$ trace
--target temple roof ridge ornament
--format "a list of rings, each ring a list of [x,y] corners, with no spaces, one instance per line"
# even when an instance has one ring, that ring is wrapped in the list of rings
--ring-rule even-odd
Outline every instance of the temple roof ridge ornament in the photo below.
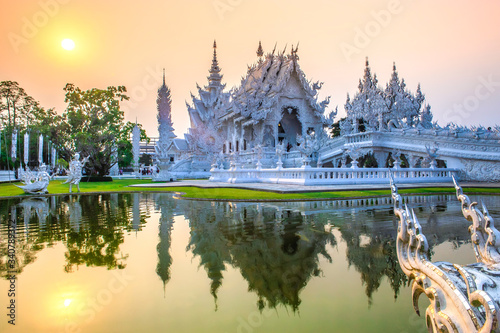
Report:
[[[252,113],[252,117],[264,118],[272,109],[263,107],[270,103],[264,103],[263,101],[277,96],[278,98],[283,94],[283,90],[287,85],[294,72],[304,93],[306,100],[317,116],[323,116],[330,99],[328,97],[323,101],[319,102],[317,99],[318,91],[322,85],[320,82],[313,83],[306,78],[298,63],[299,58],[297,54],[299,47],[292,47],[290,53],[286,56],[287,45],[283,50],[276,55],[277,42],[272,52],[267,54],[264,60],[248,67],[248,73],[242,79],[239,87],[233,91],[232,96],[233,104],[235,112],[244,116],[250,116],[250,109],[255,109],[259,112]]]
[[[261,58],[263,57],[264,53],[262,46],[261,41],[259,41],[259,45],[256,54],[257,52],[257,56],[261,59],[259,60],[263,60]]]
[[[214,40],[213,49],[214,49],[213,54],[212,64],[210,69],[209,71],[210,75],[208,76],[208,80],[209,84],[207,88],[207,89],[214,88],[218,88],[222,86],[221,82],[223,77],[224,76],[220,74],[221,70],[221,69],[218,64],[217,53],[217,45],[216,40]]]

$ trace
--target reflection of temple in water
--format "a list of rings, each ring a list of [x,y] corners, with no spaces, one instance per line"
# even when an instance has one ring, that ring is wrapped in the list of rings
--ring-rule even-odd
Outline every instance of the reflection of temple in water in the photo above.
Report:
[[[156,194],[154,196],[156,204],[156,209],[159,210],[161,215],[159,221],[159,242],[157,246],[158,260],[156,271],[157,275],[162,279],[164,290],[166,285],[170,279],[171,275],[170,268],[172,264],[173,260],[170,254],[171,238],[171,233],[174,221],[173,218],[176,201],[172,200],[170,195]]]
[[[7,246],[4,242],[8,219],[17,219],[17,242],[16,252],[19,274],[26,265],[35,260],[38,252],[60,241],[67,247],[65,255],[67,273],[77,269],[79,265],[117,269],[125,267],[127,256],[121,254],[120,247],[124,240],[124,232],[140,233],[147,218],[146,212],[153,209],[160,212],[157,274],[165,285],[169,282],[172,272],[171,237],[175,215],[185,215],[190,225],[190,239],[186,249],[198,258],[210,281],[209,291],[217,302],[217,295],[223,283],[224,273],[227,267],[236,267],[248,284],[248,289],[258,297],[258,308],[284,306],[296,310],[300,304],[300,294],[310,280],[321,273],[320,258],[331,260],[328,250],[339,241],[345,241],[347,262],[359,273],[369,301],[386,276],[395,295],[406,280],[399,269],[394,249],[397,221],[393,218],[392,203],[389,198],[369,198],[350,200],[266,203],[197,202],[171,199],[171,194],[130,194],[76,195],[40,199],[32,198],[3,200],[0,210],[0,275],[6,277]],[[460,215],[460,208],[453,195],[415,196],[406,198],[416,210],[426,209],[428,220],[421,219],[431,248],[446,241],[452,241],[458,247],[470,240],[464,220],[458,219],[465,227],[457,228],[457,219]],[[336,240],[331,232],[332,228],[338,231]],[[488,202],[489,198],[485,197],[486,204],[493,208]]]
[[[335,246],[336,240],[328,231],[332,226],[338,229],[347,247],[346,257],[348,264],[353,266],[359,273],[370,304],[373,294],[380,286],[386,276],[396,298],[400,289],[407,281],[406,276],[401,272],[394,249],[397,222],[393,218],[392,201],[388,198],[275,203],[206,203],[186,204],[185,213],[190,222],[191,236],[188,249],[198,256],[211,281],[211,293],[217,300],[217,291],[222,285],[224,272],[228,264],[238,269],[249,285],[249,289],[259,296],[258,306],[261,310],[266,306],[273,308],[279,305],[289,306],[296,311],[300,303],[299,295],[310,279],[320,273],[319,260],[320,254],[331,261],[327,251],[327,245]],[[455,205],[449,208],[446,203],[452,196],[442,195],[438,196],[418,196],[408,197],[408,202],[421,209],[430,209],[426,230],[437,236],[430,242],[431,248],[445,241],[458,241],[458,246],[468,241],[467,228],[456,229],[453,218],[461,208]]]
[[[190,220],[191,238],[188,248],[195,256],[199,256],[201,264],[205,269],[211,281],[211,294],[217,299],[217,290],[221,286],[226,263],[239,269],[243,277],[249,283],[249,290],[255,292],[259,298],[258,306],[261,310],[266,306],[273,308],[279,305],[289,306],[294,310],[298,309],[300,302],[299,294],[312,276],[318,276],[320,272],[318,254],[322,254],[331,260],[325,249],[326,244],[336,245],[332,234],[324,231],[323,225],[317,225],[304,220],[302,214],[288,210],[280,210],[260,204],[230,203],[219,203],[191,205],[185,215]]]

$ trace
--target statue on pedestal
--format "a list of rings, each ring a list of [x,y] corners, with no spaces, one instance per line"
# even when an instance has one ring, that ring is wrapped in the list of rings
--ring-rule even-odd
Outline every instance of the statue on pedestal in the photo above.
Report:
[[[69,174],[68,179],[62,184],[70,184],[69,187],[69,192],[72,193],[72,187],[73,185],[77,185],[78,192],[80,192],[79,183],[82,177],[82,173],[84,165],[85,165],[89,158],[89,156],[88,156],[80,161],[80,153],[77,152],[72,160],[69,165]]]

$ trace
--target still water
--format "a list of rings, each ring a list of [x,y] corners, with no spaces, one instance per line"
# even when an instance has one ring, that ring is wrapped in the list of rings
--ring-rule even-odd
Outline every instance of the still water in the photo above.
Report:
[[[137,193],[48,197],[4,200],[0,201],[0,332],[7,332],[325,332],[426,332],[424,319],[417,317],[412,308],[407,278],[399,268],[395,251],[396,223],[389,198],[376,199],[275,203],[242,203],[175,200],[169,194]],[[467,230],[468,223],[462,217],[459,204],[453,195],[408,197],[409,205],[415,208],[429,242],[432,261],[443,260],[464,264],[475,262]],[[8,229],[10,220],[16,222],[15,234],[15,297],[9,297]],[[498,218],[499,197],[482,197],[492,215]],[[10,325],[7,307],[15,300],[15,326]],[[421,299],[421,309],[429,303]]]

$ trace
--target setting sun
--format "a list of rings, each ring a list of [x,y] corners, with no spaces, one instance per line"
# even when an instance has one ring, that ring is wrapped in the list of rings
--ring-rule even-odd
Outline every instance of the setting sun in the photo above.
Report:
[[[73,40],[69,39],[63,39],[61,43],[62,48],[66,50],[73,50],[75,48],[75,44]]]

